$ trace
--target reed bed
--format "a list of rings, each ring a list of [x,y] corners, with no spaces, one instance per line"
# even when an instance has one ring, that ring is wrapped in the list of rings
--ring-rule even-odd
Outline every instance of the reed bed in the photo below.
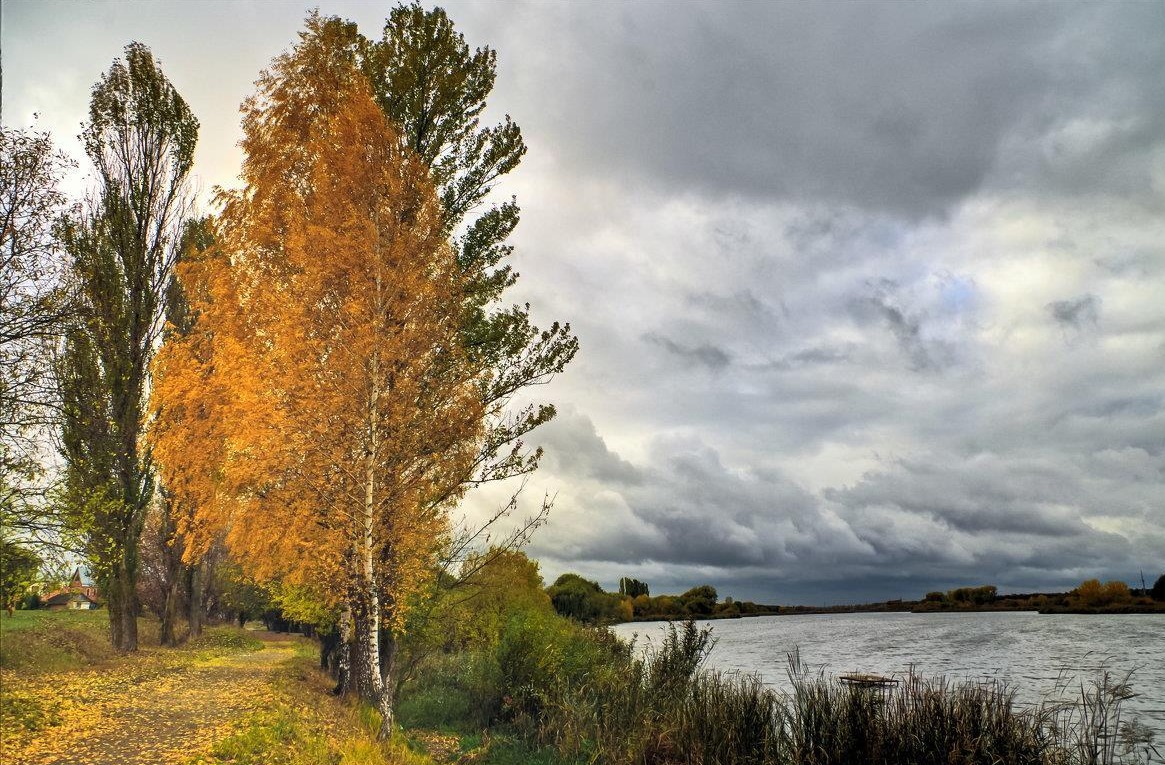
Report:
[[[751,676],[727,675],[702,668],[713,643],[710,633],[689,623],[671,629],[661,645],[636,658],[626,653],[617,671],[586,671],[554,677],[549,684],[534,690],[537,712],[521,720],[532,736],[571,760],[618,765],[769,765],[851,765],[1127,765],[1162,761],[1145,729],[1123,719],[1121,705],[1133,694],[1128,679],[1106,675],[1036,707],[1016,705],[1014,690],[1002,682],[970,683],[908,675],[895,684],[880,688],[848,685],[822,673],[808,673],[796,655],[790,658],[791,693],[778,693]]]

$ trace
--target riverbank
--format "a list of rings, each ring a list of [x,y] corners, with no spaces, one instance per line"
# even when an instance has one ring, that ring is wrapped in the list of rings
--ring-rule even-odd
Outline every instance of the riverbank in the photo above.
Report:
[[[119,655],[109,647],[107,611],[89,611],[20,611],[0,619],[0,760],[28,765],[64,765],[81,761],[89,765],[454,765],[569,765],[547,748],[531,747],[523,737],[501,729],[485,733],[478,727],[459,731],[412,723],[387,742],[376,741],[380,718],[366,706],[330,695],[333,680],[318,668],[318,643],[299,636],[215,625],[177,649],[157,646],[158,620],[146,617],[138,619],[142,646],[136,654]]]
[[[899,674],[883,687],[853,686],[795,660],[788,667],[793,686],[785,693],[768,686],[753,674],[720,672],[705,665],[713,642],[710,632],[691,623],[669,626],[660,639],[632,651],[600,630],[589,630],[552,620],[529,620],[524,627],[511,623],[496,646],[435,656],[424,668],[422,681],[407,688],[401,702],[401,722],[464,732],[482,728],[511,731],[553,752],[560,761],[612,763],[746,763],[796,765],[854,762],[891,765],[955,762],[971,765],[1005,762],[1026,765],[1074,765],[1089,762],[1136,762],[1117,756],[1120,702],[1128,688],[1109,676],[1074,700],[1034,706],[1014,704],[1015,690],[1002,681],[986,682]]]
[[[755,613],[715,613],[696,616],[701,621],[750,618],[764,616],[785,616],[872,613],[971,613],[1032,612],[1044,614],[1068,614],[1091,615],[1116,614],[1165,614],[1165,603],[1150,601],[1094,607],[1084,607],[1066,602],[1067,594],[1050,593],[1041,595],[1047,601],[1036,603],[1003,595],[997,603],[983,604],[932,604],[925,601],[910,601],[898,600],[874,603],[833,606],[763,606]],[[654,615],[646,615],[609,623],[614,624],[648,623],[668,620]]]
[[[331,679],[319,671],[315,643],[303,638],[217,627],[179,649],[148,647],[132,656],[102,656],[68,670],[28,661],[1,670],[4,690],[3,743],[6,760],[48,765],[82,760],[93,765],[168,763],[175,765],[470,765],[570,765],[578,763],[743,763],[799,765],[857,761],[886,765],[956,761],[967,764],[1005,762],[1032,765],[1075,765],[1085,755],[1118,740],[1113,705],[1100,709],[1088,701],[1039,710],[1014,706],[1012,691],[1003,684],[960,683],[909,675],[879,690],[848,685],[793,663],[794,692],[780,694],[750,675],[727,675],[705,669],[713,638],[693,622],[669,627],[664,640],[643,653],[603,629],[587,628],[555,615],[547,604],[528,602],[503,607],[497,636],[419,656],[399,695],[398,720],[403,727],[388,743],[374,740],[380,719],[369,708],[330,696]],[[97,636],[104,612],[37,616],[3,623],[5,660],[30,654],[21,648],[51,634]],[[1104,699],[1124,692],[1116,685],[1096,691]]]

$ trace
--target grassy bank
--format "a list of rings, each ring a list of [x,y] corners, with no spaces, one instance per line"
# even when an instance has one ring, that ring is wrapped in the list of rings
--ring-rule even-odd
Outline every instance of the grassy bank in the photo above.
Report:
[[[141,619],[142,649],[134,655],[117,655],[109,646],[107,612],[28,611],[0,618],[0,750],[36,761],[51,760],[54,752],[42,749],[38,742],[93,735],[94,715],[116,721],[117,726],[133,726],[153,717],[117,718],[122,701],[161,688],[168,708],[187,695],[205,696],[206,688],[193,678],[205,676],[206,668],[225,666],[265,647],[254,633],[227,626],[215,626],[177,649],[157,646],[157,621]],[[257,687],[252,683],[231,692],[255,697],[255,706],[215,726],[210,737],[157,740],[158,728],[149,721],[147,732],[121,753],[140,760],[145,747],[162,762],[201,765],[432,765],[457,762],[503,765],[555,765],[560,762],[549,750],[538,751],[523,736],[498,730],[484,733],[479,727],[460,734],[433,728],[412,728],[388,742],[375,741],[380,719],[370,708],[330,695],[332,680],[318,669],[317,644],[299,637],[263,635],[268,648],[291,654]]]
[[[281,667],[273,678],[264,707],[238,721],[233,732],[215,744],[209,753],[190,760],[190,765],[230,764],[235,765],[358,765],[420,765],[428,760],[413,755],[401,740],[382,745],[375,741],[376,726],[370,711],[330,695],[330,680],[318,670],[315,645],[305,640],[295,640],[290,642],[296,652],[292,661]]]
[[[19,610],[10,616],[0,616],[0,668],[25,673],[60,672],[84,668],[110,660],[117,655],[110,645],[108,612],[103,609],[80,611]],[[138,618],[139,634],[144,645],[158,644],[158,621],[147,618]]]

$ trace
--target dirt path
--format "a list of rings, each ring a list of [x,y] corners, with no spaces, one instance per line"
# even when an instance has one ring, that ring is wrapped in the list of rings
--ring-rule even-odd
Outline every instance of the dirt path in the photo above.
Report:
[[[86,672],[44,678],[41,688],[22,689],[32,698],[52,698],[54,725],[23,741],[9,741],[0,755],[1,762],[34,765],[151,765],[187,762],[230,733],[232,726],[271,697],[271,681],[277,669],[291,660],[295,650],[286,642],[270,637],[262,650],[230,653],[211,658],[158,655],[131,658],[122,664]]]

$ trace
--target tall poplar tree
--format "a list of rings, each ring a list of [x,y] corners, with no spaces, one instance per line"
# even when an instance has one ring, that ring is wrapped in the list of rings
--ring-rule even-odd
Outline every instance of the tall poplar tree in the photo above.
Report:
[[[487,46],[471,50],[442,8],[426,11],[418,2],[393,8],[379,41],[359,41],[361,65],[385,114],[398,130],[401,140],[428,166],[442,203],[443,226],[453,240],[462,277],[461,340],[466,352],[490,372],[479,389],[489,426],[472,473],[463,477],[470,485],[503,480],[535,470],[542,452],[525,450],[522,439],[532,430],[556,416],[551,404],[533,404],[514,412],[507,407],[516,393],[561,373],[579,349],[569,325],[554,322],[544,330],[532,324],[529,305],[503,305],[503,293],[515,284],[519,276],[506,261],[514,249],[506,242],[519,223],[520,210],[515,198],[491,203],[491,194],[499,180],[518,166],[526,151],[520,128],[508,115],[496,126],[483,126],[480,121],[496,79],[496,52]]]
[[[68,490],[75,523],[84,535],[87,553],[108,603],[113,647],[125,652],[138,649],[136,593],[139,535],[154,489],[153,460],[143,441],[150,364],[162,329],[166,293],[188,205],[187,184],[199,123],[144,44],[131,43],[92,89],[89,120],[82,133],[86,153],[96,169],[98,189],[86,212],[62,229],[77,298],[76,319],[69,331],[58,373],[63,403],[62,441]]]
[[[494,189],[502,177],[516,168],[527,150],[519,127],[507,114],[498,125],[482,125],[482,117],[496,80],[496,52],[487,46],[471,50],[443,9],[426,10],[416,2],[397,6],[390,12],[379,40],[358,39],[361,67],[370,80],[379,105],[399,132],[400,140],[428,166],[442,203],[443,227],[452,238],[462,276],[460,339],[465,352],[489,373],[482,376],[479,389],[485,428],[476,459],[460,480],[462,488],[510,479],[536,470],[542,449],[532,449],[524,442],[529,433],[556,416],[552,403],[532,403],[516,410],[510,403],[519,392],[548,381],[571,361],[579,348],[568,324],[553,323],[544,330],[532,324],[529,304],[504,304],[504,293],[519,277],[507,261],[514,248],[506,242],[520,221],[517,199],[493,200]],[[480,525],[466,527],[446,552],[446,565],[455,563],[518,503],[516,492],[507,504]],[[549,505],[544,502],[538,515],[517,528],[495,551],[516,548],[544,517]]]

